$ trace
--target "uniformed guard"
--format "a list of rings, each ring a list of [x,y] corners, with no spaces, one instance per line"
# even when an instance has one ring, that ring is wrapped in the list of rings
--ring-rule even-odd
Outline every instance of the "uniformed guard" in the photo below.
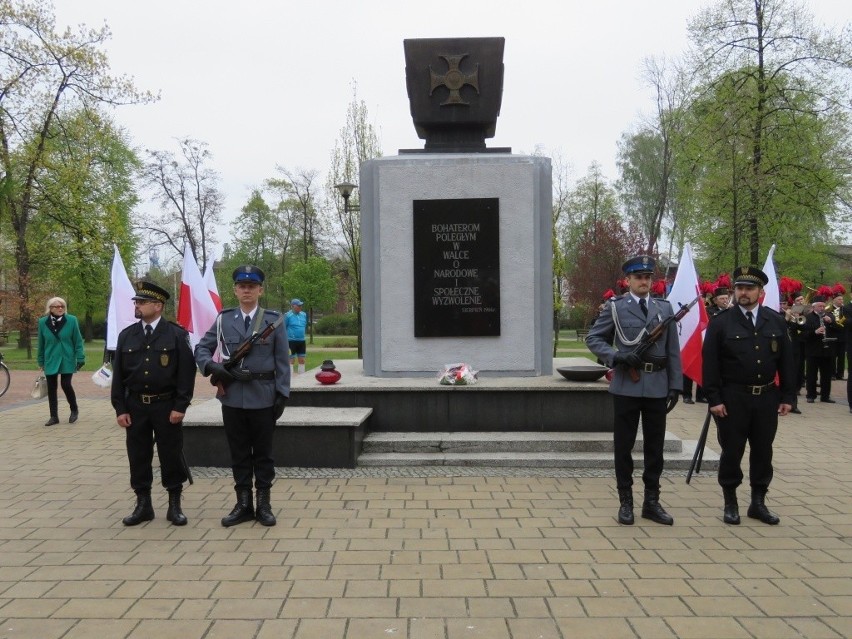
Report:
[[[275,476],[272,448],[274,425],[283,410],[290,391],[290,371],[287,339],[282,320],[266,338],[258,340],[237,366],[227,367],[213,359],[217,346],[221,346],[224,360],[228,361],[253,334],[260,333],[280,319],[280,313],[260,308],[259,299],[263,292],[264,272],[255,265],[239,266],[233,273],[234,289],[240,307],[223,310],[196,348],[195,359],[204,376],[213,374],[225,386],[225,394],[220,396],[224,426],[230,450],[237,502],[233,509],[221,522],[226,527],[255,519],[264,526],[273,526],[277,522],[270,505],[270,492]],[[252,479],[256,490],[256,510],[253,502]]]
[[[153,446],[155,438],[160,463],[162,485],[168,490],[169,502],[166,519],[175,525],[182,526],[188,522],[181,508],[182,484],[188,479],[183,453],[182,421],[193,395],[196,373],[195,365],[187,333],[182,327],[162,319],[163,306],[170,296],[166,290],[150,282],[139,282],[134,298],[135,317],[141,320],[119,333],[113,364],[114,370],[111,394],[111,401],[116,412],[118,425],[125,429],[132,488],[138,497],[133,513],[123,519],[124,526],[132,526],[155,518],[151,500]]]
[[[659,503],[660,479],[664,464],[663,450],[665,437],[667,408],[675,405],[682,390],[682,371],[676,322],[671,322],[666,333],[650,348],[643,361],[633,352],[648,332],[674,314],[670,303],[662,299],[652,299],[649,294],[656,260],[649,256],[639,256],[627,260],[623,266],[629,289],[628,293],[609,302],[587,337],[586,343],[590,350],[615,371],[609,390],[613,395],[614,411],[614,451],[616,476],[620,505],[617,518],[620,524],[634,524],[632,488],[633,461],[632,454],[641,414],[644,440],[644,466],[643,479],[645,491],[641,517],[666,525],[673,525],[673,519]],[[634,382],[629,373],[638,371],[638,381]]]
[[[795,373],[793,365],[792,346],[783,315],[758,303],[768,279],[765,273],[754,267],[737,267],[733,276],[735,306],[722,312],[710,321],[703,346],[703,379],[711,413],[716,421],[721,452],[718,479],[723,491],[724,502],[723,521],[735,525],[740,523],[736,490],[743,478],[741,463],[747,441],[750,447],[750,468],[751,502],[747,515],[770,525],[778,524],[779,518],[765,506],[765,497],[773,475],[772,448],[779,416],[790,413],[795,394]],[[775,382],[776,373],[780,381],[780,388]]]

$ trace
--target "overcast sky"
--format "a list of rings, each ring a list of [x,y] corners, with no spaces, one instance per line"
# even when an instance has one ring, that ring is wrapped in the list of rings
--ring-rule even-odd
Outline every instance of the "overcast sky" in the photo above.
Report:
[[[401,0],[321,0],[315,1],[235,0],[55,0],[58,26],[107,23],[113,34],[107,48],[113,72],[133,75],[138,87],[161,93],[156,104],[120,108],[115,116],[139,148],[175,149],[174,138],[189,136],[208,142],[226,196],[226,219],[234,219],[253,188],[275,174],[276,165],[327,170],[330,154],[343,123],[354,79],[378,130],[384,155],[395,155],[400,148],[423,148],[410,119],[404,76],[403,39],[421,37],[469,37],[500,36],[506,39],[503,101],[495,137],[487,145],[512,147],[514,153],[527,153],[542,145],[549,154],[560,153],[573,168],[573,178],[584,174],[591,161],[599,161],[608,177],[615,178],[616,141],[652,107],[650,90],[641,81],[642,59],[651,55],[677,56],[687,47],[686,23],[707,3],[690,0],[487,0],[409,2]],[[852,22],[852,3],[839,0],[808,0],[807,5],[819,22],[834,25]],[[231,230],[222,228],[217,240],[228,241]]]

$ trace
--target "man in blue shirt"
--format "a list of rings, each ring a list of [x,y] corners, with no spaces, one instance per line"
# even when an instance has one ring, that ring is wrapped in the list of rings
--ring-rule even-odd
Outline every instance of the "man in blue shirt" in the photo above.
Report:
[[[293,373],[305,373],[306,344],[306,329],[308,322],[308,315],[302,309],[303,301],[297,298],[291,301],[291,310],[286,313],[285,322],[290,352],[290,363],[293,368]],[[296,362],[298,358],[298,369]]]

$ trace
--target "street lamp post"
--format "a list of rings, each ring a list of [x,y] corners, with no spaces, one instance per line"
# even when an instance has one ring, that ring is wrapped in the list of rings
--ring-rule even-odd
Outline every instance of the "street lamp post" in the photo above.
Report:
[[[356,292],[356,305],[357,343],[357,358],[363,359],[363,351],[361,321],[362,323],[361,307],[360,272],[355,273],[357,291]],[[343,182],[335,185],[336,188],[344,200],[344,216],[347,224],[353,223],[349,218],[349,199],[357,186],[349,182]],[[355,262],[353,265],[354,270],[360,271],[360,257],[358,254],[360,250],[360,246],[350,246],[353,253],[352,257]]]

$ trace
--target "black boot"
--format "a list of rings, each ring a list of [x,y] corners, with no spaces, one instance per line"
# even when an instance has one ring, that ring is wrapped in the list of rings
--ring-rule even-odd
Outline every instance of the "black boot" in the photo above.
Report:
[[[43,425],[47,427],[55,425],[59,423],[59,420],[57,416],[53,415],[51,415],[50,419]]]
[[[146,521],[154,520],[155,516],[151,500],[150,492],[141,492],[137,494],[137,502],[133,512],[121,521],[126,526],[134,526]]]
[[[620,507],[618,511],[617,518],[618,523],[625,525],[633,525],[634,523],[633,502],[632,489],[630,488],[623,489],[619,487],[618,491],[620,503]]]
[[[169,504],[166,517],[167,520],[176,526],[183,526],[187,524],[187,518],[182,511],[181,504],[181,489],[169,491]]]
[[[724,507],[723,519],[724,523],[732,525],[739,525],[741,520],[738,510],[738,504],[735,487],[723,487]]]
[[[236,489],[237,497],[237,503],[229,514],[221,520],[222,526],[227,527],[233,526],[244,522],[254,520],[255,514],[252,499],[252,492],[250,488],[248,489]]]
[[[660,490],[653,490],[645,489],[645,496],[642,508],[642,517],[664,525],[673,525],[673,518],[667,513],[659,502]]]
[[[256,492],[257,497],[256,501],[257,505],[255,516],[257,521],[264,526],[273,526],[277,524],[276,519],[272,511],[270,503],[270,488],[258,488]]]
[[[764,488],[752,488],[751,504],[747,512],[748,517],[759,520],[765,524],[776,525],[780,522],[780,518],[769,510],[765,505],[764,501],[767,490]]]
[[[78,420],[79,414],[78,410],[77,409],[73,409],[70,414],[69,421],[69,423],[73,424],[74,423]]]

